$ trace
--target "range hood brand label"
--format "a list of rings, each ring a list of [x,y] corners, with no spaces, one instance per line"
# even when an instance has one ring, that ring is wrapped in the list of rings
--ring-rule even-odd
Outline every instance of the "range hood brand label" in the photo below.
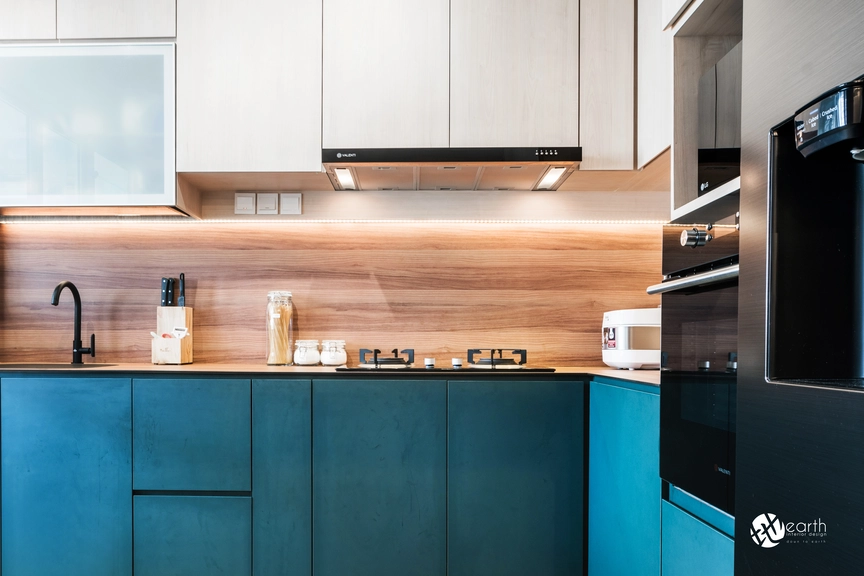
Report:
[[[358,155],[355,153],[337,153],[336,156],[338,159],[347,158],[354,158]]]

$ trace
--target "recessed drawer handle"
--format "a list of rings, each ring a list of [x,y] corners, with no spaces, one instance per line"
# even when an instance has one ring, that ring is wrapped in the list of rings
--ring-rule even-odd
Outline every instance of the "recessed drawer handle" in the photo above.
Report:
[[[739,264],[730,266],[654,285],[647,288],[647,293],[652,295],[666,293],[689,288],[714,284],[726,281],[735,278],[739,277]]]

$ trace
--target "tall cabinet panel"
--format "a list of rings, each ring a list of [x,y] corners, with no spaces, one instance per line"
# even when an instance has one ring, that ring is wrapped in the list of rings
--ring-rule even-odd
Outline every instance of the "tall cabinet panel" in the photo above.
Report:
[[[572,0],[539,0],[502,3],[496,0],[451,0],[451,31],[450,144],[455,147],[514,146],[579,146],[579,2]]]
[[[2,441],[2,572],[7,576],[61,573],[70,576],[117,576],[132,573],[132,444],[131,383],[129,379],[111,378],[4,378],[0,384],[0,434]]]
[[[659,389],[628,383],[613,383],[592,382],[590,386],[590,414],[588,486],[588,576],[626,575],[631,576],[660,576],[660,518],[661,480],[659,474]]]
[[[566,576],[583,573],[584,497],[584,388],[580,381],[449,381],[448,429],[448,575],[453,576],[523,576],[527,574]]]
[[[57,10],[57,37],[61,39],[94,38],[138,38],[171,37],[175,36],[175,0],[56,0]]]
[[[0,0],[0,40],[33,40],[56,39],[56,0]]]
[[[315,576],[428,576],[444,574],[446,570],[446,511],[447,391],[445,381],[419,380],[365,380],[341,379],[313,381],[313,566]]]
[[[672,138],[672,45],[672,31],[664,31],[660,24],[662,5],[662,0],[640,0],[637,4],[637,50],[638,58],[637,81],[637,141],[636,168],[641,168],[671,146]]]
[[[183,0],[177,6],[177,172],[236,172],[321,171],[321,0],[297,0],[290,2],[279,0]]]
[[[312,509],[311,478],[311,382],[307,380],[252,380],[252,400],[253,528],[253,573],[258,576],[311,576],[311,541]]]
[[[635,74],[634,49],[635,9],[633,0],[581,0],[581,45],[580,138],[583,148],[583,159],[579,170],[632,170],[634,166],[634,129],[635,113],[634,90]]]
[[[351,147],[448,147],[449,50],[448,45],[449,23],[449,0],[326,0],[324,4],[323,85],[323,147],[328,148]]]

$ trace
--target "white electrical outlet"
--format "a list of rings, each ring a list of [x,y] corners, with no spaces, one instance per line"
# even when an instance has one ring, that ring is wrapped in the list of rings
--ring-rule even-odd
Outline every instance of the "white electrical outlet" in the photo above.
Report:
[[[257,214],[261,214],[274,215],[279,213],[278,209],[279,193],[257,193]]]
[[[281,204],[280,214],[298,215],[302,213],[302,193],[280,193],[280,206]]]
[[[235,192],[235,197],[234,214],[242,215],[249,214],[254,215],[256,207],[256,194],[253,192]]]

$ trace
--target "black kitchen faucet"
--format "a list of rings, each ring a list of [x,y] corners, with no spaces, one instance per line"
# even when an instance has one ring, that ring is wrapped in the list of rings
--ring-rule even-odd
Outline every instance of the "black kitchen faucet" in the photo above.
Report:
[[[81,301],[79,292],[72,282],[63,280],[55,288],[52,297],[51,304],[56,307],[59,303],[59,298],[60,294],[64,288],[68,288],[72,294],[74,301],[74,333],[73,348],[72,352],[73,356],[72,364],[82,364],[82,353],[88,353],[95,358],[95,334],[91,334],[89,348],[82,348],[81,333]]]

